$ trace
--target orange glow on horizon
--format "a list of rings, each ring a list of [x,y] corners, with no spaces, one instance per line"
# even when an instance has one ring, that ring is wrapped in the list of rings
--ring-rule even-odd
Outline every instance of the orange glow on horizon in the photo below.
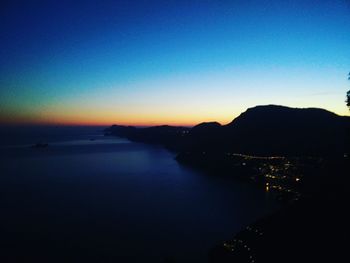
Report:
[[[141,126],[156,126],[160,125],[183,126],[191,127],[203,122],[209,122],[216,121],[223,125],[229,123],[237,117],[240,113],[244,112],[247,108],[227,109],[217,109],[212,111],[210,107],[203,109],[197,109],[193,113],[183,107],[176,110],[168,109],[160,111],[152,108],[145,107],[144,110],[142,108],[127,110],[122,109],[114,110],[107,108],[103,109],[99,108],[91,109],[93,108],[61,107],[48,107],[42,108],[38,111],[28,112],[23,111],[19,112],[6,112],[6,114],[0,114],[0,124],[11,125],[58,125],[81,126],[110,126],[114,124],[120,125]]]
[[[198,116],[197,117],[186,116],[186,118],[182,118],[179,116],[173,116],[166,119],[164,116],[154,116],[153,118],[149,116],[131,117],[117,117],[109,116],[111,117],[103,116],[104,117],[87,115],[83,116],[74,116],[73,114],[70,116],[39,116],[41,117],[33,116],[12,116],[11,118],[5,117],[0,117],[0,124],[11,125],[51,125],[74,126],[110,126],[116,124],[116,125],[133,126],[157,126],[162,125],[181,126],[192,127],[203,122],[216,121],[222,124],[226,124],[232,121],[234,117],[219,120],[206,118]]]

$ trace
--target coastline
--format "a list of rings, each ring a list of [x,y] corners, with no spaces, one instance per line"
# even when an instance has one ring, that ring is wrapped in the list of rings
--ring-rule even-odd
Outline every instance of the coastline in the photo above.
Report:
[[[344,181],[346,177],[347,164],[349,159],[347,155],[341,156],[337,155],[333,156],[257,156],[228,152],[195,150],[189,151],[184,150],[183,145],[177,145],[177,151],[173,147],[169,147],[178,154],[175,158],[180,164],[189,166],[214,176],[223,176],[257,184],[268,192],[271,192],[282,205],[279,210],[245,227],[229,240],[224,241],[209,251],[209,262],[264,262],[268,260],[272,262],[280,262],[281,257],[286,262],[292,262],[315,259],[321,260],[323,256],[313,254],[318,246],[328,250],[325,256],[331,258],[338,248],[332,244],[325,245],[321,243],[322,238],[337,240],[345,239],[345,234],[338,232],[332,233],[332,225],[338,224],[332,214],[342,212],[342,205],[346,191]],[[134,141],[161,145],[169,149],[168,145],[156,140],[143,140],[141,135]],[[293,256],[285,259],[284,255],[290,253],[292,248],[300,249]],[[318,228],[324,228],[325,233],[317,233]],[[180,137],[190,134],[189,132],[180,133]],[[334,171],[335,166],[338,172],[335,179]],[[329,181],[335,186],[329,189]],[[124,134],[132,142],[133,138]],[[285,245],[280,247],[281,239]],[[331,226],[324,227],[330,221]],[[345,227],[347,223],[340,224]],[[114,134],[106,134],[110,136]]]

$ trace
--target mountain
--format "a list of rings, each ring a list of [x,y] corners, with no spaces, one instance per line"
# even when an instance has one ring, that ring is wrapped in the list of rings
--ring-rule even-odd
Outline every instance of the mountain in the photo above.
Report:
[[[217,138],[219,138],[222,133],[222,125],[217,122],[204,122],[195,126],[191,129],[183,142],[186,151],[192,151],[190,150],[201,151],[205,151],[209,148],[214,149],[222,146],[217,143]]]
[[[210,131],[214,132],[218,130],[218,129],[222,127],[218,122],[204,122],[195,126],[191,129],[191,133],[194,134],[200,134],[208,132],[206,131]]]
[[[348,148],[350,132],[350,117],[339,116],[323,109],[311,108],[305,108],[303,109],[272,105],[251,107],[227,125],[223,127],[223,137],[226,144],[226,149],[252,154],[271,155],[275,154],[284,155],[316,155],[343,154]]]
[[[266,105],[249,108],[227,125],[221,125],[216,122],[207,122],[196,125],[192,128],[168,126],[157,126],[146,128],[137,128],[130,126],[113,125],[105,131],[107,135],[115,135],[125,137],[131,140],[164,145],[181,153],[211,152],[218,153],[226,152],[268,156],[274,155],[293,156],[319,156],[342,155],[349,150],[350,124],[350,117],[340,116],[323,109],[311,108],[292,108],[274,105]]]

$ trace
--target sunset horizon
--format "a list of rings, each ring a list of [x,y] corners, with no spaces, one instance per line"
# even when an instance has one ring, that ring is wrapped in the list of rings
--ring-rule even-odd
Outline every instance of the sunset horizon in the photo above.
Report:
[[[312,107],[323,108],[341,115],[350,115],[344,102],[349,85],[347,78],[350,62],[348,25],[350,21],[348,14],[350,8],[345,1],[319,1],[314,2],[293,1],[282,3],[278,1],[254,1],[250,4],[240,1],[220,3],[215,1],[193,2],[176,1],[167,3],[161,1],[135,2],[106,1],[102,4],[77,2],[43,3],[6,4],[2,11],[0,32],[4,35],[0,60],[0,119],[1,123],[66,124],[108,124],[117,123],[133,125],[194,125],[201,122],[216,121],[225,124],[248,108],[258,105],[277,104],[299,108]]]
[[[216,122],[222,125],[225,125],[230,123],[241,114],[250,108],[258,106],[274,105],[288,107],[288,108],[305,109],[313,108],[326,110],[332,113],[336,114],[340,116],[349,116],[348,110],[345,114],[341,114],[319,107],[297,107],[275,104],[267,104],[263,105],[255,105],[247,108],[236,114],[232,114],[231,118],[219,119],[204,119],[199,118],[195,120],[182,121],[189,118],[182,117],[166,116],[159,119],[155,118],[153,116],[140,116],[133,118],[140,121],[134,122],[130,120],[131,118],[115,118],[116,122],[111,118],[105,117],[101,118],[99,117],[94,120],[90,121],[91,116],[86,117],[88,120],[79,122],[74,118],[70,121],[58,118],[57,120],[53,119],[47,120],[33,119],[32,121],[28,121],[28,117],[25,117],[21,120],[13,120],[0,119],[0,125],[3,126],[97,126],[106,127],[112,125],[119,125],[128,126],[143,127],[160,126],[164,125],[177,126],[192,127],[197,125],[201,123],[212,122]],[[175,120],[179,119],[179,121]]]

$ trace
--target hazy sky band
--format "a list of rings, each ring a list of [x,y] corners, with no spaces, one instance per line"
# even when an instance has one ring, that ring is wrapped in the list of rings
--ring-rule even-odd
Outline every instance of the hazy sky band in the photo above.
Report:
[[[0,121],[5,122],[91,124],[184,124],[189,125],[204,121],[217,120],[224,123],[229,121],[246,108],[260,104],[280,104],[296,107],[322,107],[342,115],[349,114],[344,102],[345,92],[350,88],[346,76],[350,66],[350,7],[348,1],[246,1],[124,1],[36,1],[9,1],[0,8]]]

